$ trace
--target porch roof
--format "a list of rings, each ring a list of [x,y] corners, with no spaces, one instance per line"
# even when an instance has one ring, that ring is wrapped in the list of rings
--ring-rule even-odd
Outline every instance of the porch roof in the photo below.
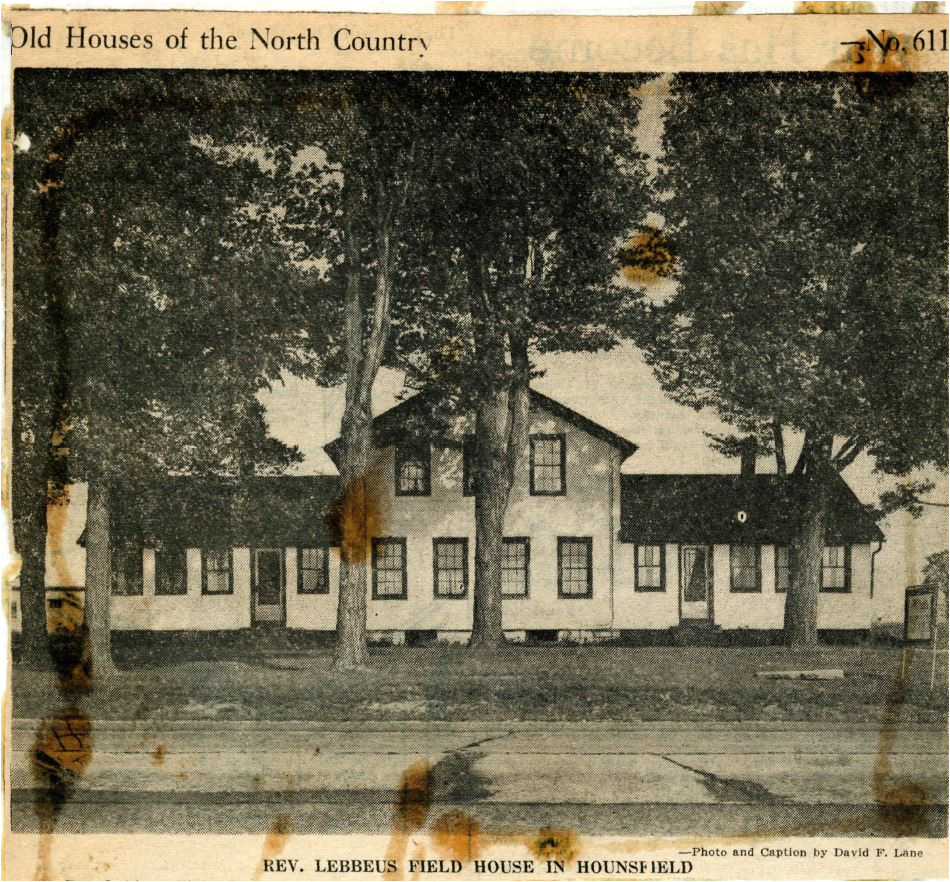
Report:
[[[621,476],[620,540],[624,542],[655,543],[673,542],[677,543],[788,544],[795,536],[803,514],[805,497],[802,476],[789,476],[781,480],[776,475],[758,474],[746,479],[738,475],[683,474],[635,474]],[[828,542],[859,543],[881,540],[883,536],[869,507],[861,503],[844,480],[838,476],[833,481],[829,502],[826,534]]]
[[[115,539],[139,543],[166,542],[193,547],[213,547],[217,545],[265,547],[304,546],[338,542],[338,532],[332,516],[340,482],[336,476],[304,476],[282,475],[233,478],[179,476],[126,484],[113,489],[110,495],[111,528]]]

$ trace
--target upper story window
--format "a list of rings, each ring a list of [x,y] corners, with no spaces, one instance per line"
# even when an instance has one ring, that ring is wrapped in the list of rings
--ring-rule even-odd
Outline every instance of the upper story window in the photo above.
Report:
[[[186,564],[186,550],[180,547],[162,545],[156,548],[154,553],[155,565],[155,594],[165,596],[185,595],[187,591]]]
[[[731,545],[730,550],[731,576],[731,592],[761,592],[760,546],[754,545]]]
[[[563,495],[565,491],[565,436],[561,434],[537,434],[530,436],[530,461],[529,465],[530,493],[534,495]]]
[[[204,594],[233,594],[232,563],[231,549],[205,549],[202,553],[202,589]]]
[[[790,546],[775,546],[775,589],[777,593],[786,593],[790,586],[792,575]]]
[[[823,548],[821,576],[821,591],[846,593],[851,591],[850,564],[850,548],[846,546],[827,546]]]
[[[464,496],[473,496],[475,492],[476,458],[476,440],[475,435],[467,434],[463,440],[462,481],[462,491]]]
[[[431,494],[431,448],[428,441],[420,442],[402,442],[396,446],[395,459],[395,491],[397,496],[426,496]]]
[[[637,545],[635,553],[635,591],[664,591],[664,550],[662,545]]]

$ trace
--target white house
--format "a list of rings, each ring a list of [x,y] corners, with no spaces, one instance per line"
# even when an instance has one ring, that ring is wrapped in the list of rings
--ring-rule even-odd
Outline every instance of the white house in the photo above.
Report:
[[[799,478],[752,474],[750,467],[736,475],[621,475],[621,465],[636,452],[636,445],[542,394],[531,391],[530,439],[517,468],[506,518],[503,566],[503,624],[511,639],[593,639],[676,628],[776,632],[782,627],[784,593],[790,577],[788,547],[801,507]],[[121,488],[112,505],[115,548],[112,623],[116,631],[223,631],[254,628],[330,632],[335,626],[339,563],[333,504],[341,492],[334,476],[257,476],[237,479],[176,478]],[[450,430],[427,431],[425,400],[417,395],[376,418],[370,481],[368,626],[373,636],[395,641],[418,637],[464,640],[471,625],[474,542],[470,420],[458,420]],[[874,555],[883,538],[871,515],[841,479],[832,493],[819,608],[819,627],[828,631],[861,631],[873,622]],[[339,441],[326,445],[332,459]]]

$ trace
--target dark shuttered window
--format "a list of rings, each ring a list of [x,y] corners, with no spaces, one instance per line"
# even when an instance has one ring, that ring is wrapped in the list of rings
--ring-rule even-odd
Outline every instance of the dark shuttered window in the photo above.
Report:
[[[298,594],[329,594],[329,549],[325,547],[297,548],[297,586]]]
[[[731,591],[739,593],[756,593],[761,591],[760,547],[756,545],[731,545],[730,550]]]
[[[441,598],[466,598],[468,589],[468,541],[464,538],[435,538],[433,542],[434,582],[434,596]]]
[[[187,569],[186,548],[172,546],[160,546],[155,549],[154,557],[155,561],[155,594],[161,596],[178,596],[187,594]]]
[[[407,575],[406,542],[405,538],[373,538],[372,543],[372,597],[376,600],[401,600],[407,598]]]
[[[821,578],[821,590],[825,592],[846,593],[851,591],[850,556],[850,548],[846,546],[827,546],[823,548]]]
[[[665,591],[665,586],[664,580],[665,574],[664,546],[660,545],[637,545],[635,552],[635,590],[640,591]]]
[[[396,495],[405,496],[430,496],[431,484],[431,445],[427,442],[407,442],[397,445],[395,457]]]
[[[527,597],[529,592],[530,540],[526,537],[513,537],[503,539],[502,558],[502,596],[507,597]]]
[[[565,491],[565,437],[562,433],[548,435],[531,435],[530,440],[530,460],[529,465],[530,491],[532,495],[563,495]]]
[[[791,552],[789,546],[775,546],[775,589],[777,593],[786,593],[789,588],[792,576],[791,559]]]
[[[592,596],[592,537],[558,537],[558,596],[564,598],[588,598]]]
[[[143,550],[139,547],[132,545],[126,545],[119,548],[118,554],[114,555],[112,578],[112,594],[119,596],[139,596],[143,594]]]
[[[205,549],[202,553],[202,590],[205,595],[221,595],[233,593],[233,580],[232,553],[230,549]]]

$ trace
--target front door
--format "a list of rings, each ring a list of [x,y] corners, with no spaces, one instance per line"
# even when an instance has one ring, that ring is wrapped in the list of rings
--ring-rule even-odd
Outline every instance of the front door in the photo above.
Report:
[[[706,620],[709,616],[709,601],[710,563],[709,548],[705,546],[683,546],[681,550],[681,618],[693,620]]]
[[[252,606],[253,622],[283,622],[283,596],[282,555],[279,549],[255,549],[253,556]]]

